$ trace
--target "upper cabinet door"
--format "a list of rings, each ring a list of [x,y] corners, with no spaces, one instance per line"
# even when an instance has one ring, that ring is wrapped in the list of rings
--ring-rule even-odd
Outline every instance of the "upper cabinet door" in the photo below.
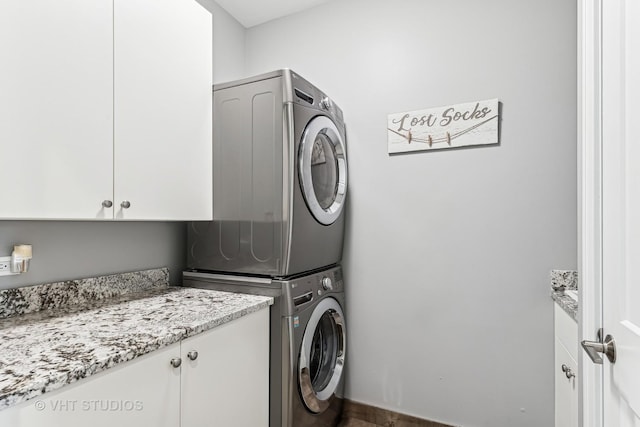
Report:
[[[115,109],[114,206],[116,219],[212,220],[212,15],[194,0],[114,0]]]
[[[0,179],[4,193],[0,205],[0,218],[45,219],[78,219],[113,218],[112,209],[104,209],[101,202],[112,199],[113,163],[113,29],[112,0],[1,0],[0,5]]]

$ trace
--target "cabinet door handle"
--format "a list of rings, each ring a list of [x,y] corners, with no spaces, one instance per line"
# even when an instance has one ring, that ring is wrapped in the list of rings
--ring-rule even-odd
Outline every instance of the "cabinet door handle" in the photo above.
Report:
[[[564,363],[561,367],[562,370],[565,374],[568,380],[576,376],[575,373],[572,372],[571,368],[570,368],[565,364]]]
[[[105,208],[110,208],[114,205],[113,204],[111,200],[105,200],[102,202],[102,206]]]
[[[198,352],[194,350],[187,352],[187,356],[190,360],[195,361],[198,357]]]
[[[177,368],[181,366],[181,358],[172,358],[170,362],[171,366],[175,368]]]
[[[126,209],[130,208],[131,204],[129,201],[126,200],[121,203],[121,207],[124,209]]]

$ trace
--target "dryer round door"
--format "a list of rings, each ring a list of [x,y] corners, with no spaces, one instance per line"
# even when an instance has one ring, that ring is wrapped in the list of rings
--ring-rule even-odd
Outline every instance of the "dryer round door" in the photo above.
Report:
[[[329,400],[335,393],[342,378],[345,357],[346,341],[345,325],[343,312],[338,302],[332,298],[324,298],[315,308],[305,329],[299,358],[298,371],[298,380],[302,399],[306,407],[313,413],[320,413],[326,410],[330,405]]]
[[[329,225],[336,221],[344,206],[347,188],[347,167],[345,143],[337,127],[329,117],[320,115],[314,118],[308,123],[302,136],[299,152],[299,177],[304,197],[308,207],[316,220],[322,224]]]

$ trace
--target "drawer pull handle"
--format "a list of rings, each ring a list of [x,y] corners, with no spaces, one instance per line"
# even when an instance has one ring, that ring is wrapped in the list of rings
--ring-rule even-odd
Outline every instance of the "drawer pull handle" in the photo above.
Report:
[[[181,358],[172,358],[170,362],[171,366],[175,368],[177,368],[181,366]]]
[[[198,357],[198,352],[194,350],[187,352],[187,356],[191,361],[195,361]]]

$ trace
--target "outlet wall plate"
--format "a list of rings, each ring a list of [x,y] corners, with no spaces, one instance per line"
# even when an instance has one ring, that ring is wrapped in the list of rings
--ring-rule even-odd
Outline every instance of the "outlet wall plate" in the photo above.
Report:
[[[20,274],[18,273],[12,273],[10,270],[11,260],[11,256],[7,256],[3,257],[0,257],[0,276],[15,275]]]

